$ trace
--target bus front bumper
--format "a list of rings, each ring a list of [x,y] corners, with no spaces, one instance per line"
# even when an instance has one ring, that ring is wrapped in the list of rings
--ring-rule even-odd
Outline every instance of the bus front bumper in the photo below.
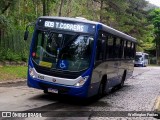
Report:
[[[28,78],[27,83],[29,87],[40,89],[46,91],[48,91],[48,89],[53,89],[58,91],[58,94],[62,94],[72,96],[78,97],[85,98],[88,96],[88,90],[86,86],[84,84],[82,87],[70,86],[63,85],[59,84],[55,84],[50,82],[45,81],[36,79]]]
[[[138,63],[140,64],[134,64],[135,67],[139,67],[139,66],[143,67],[143,63]]]

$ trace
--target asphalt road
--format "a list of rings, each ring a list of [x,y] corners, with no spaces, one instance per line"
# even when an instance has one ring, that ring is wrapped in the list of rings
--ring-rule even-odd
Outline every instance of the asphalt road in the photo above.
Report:
[[[71,120],[100,120],[117,120],[121,120],[125,119],[127,120],[134,119],[138,120],[140,119],[144,120],[149,119],[147,120],[157,119],[152,116],[156,116],[156,114],[152,113],[154,109],[155,102],[158,96],[160,96],[160,67],[135,67],[134,73],[132,77],[125,82],[125,86],[121,89],[112,92],[100,99],[91,98],[89,101],[82,101],[82,100],[64,96],[51,95],[45,94],[41,91],[36,89],[28,88],[25,82],[21,82],[12,84],[0,84],[0,111],[8,111],[31,112],[29,111],[35,112],[42,113],[43,118],[34,118],[40,120],[51,120],[54,118],[54,120],[62,120],[66,119]],[[28,118],[22,117],[24,118],[0,118],[4,120],[13,119],[18,120],[16,119],[21,119],[32,120],[33,118]],[[59,117],[53,117],[58,115]],[[144,117],[138,117],[142,115]],[[23,114],[19,114],[20,116]],[[147,117],[150,115],[151,117]]]

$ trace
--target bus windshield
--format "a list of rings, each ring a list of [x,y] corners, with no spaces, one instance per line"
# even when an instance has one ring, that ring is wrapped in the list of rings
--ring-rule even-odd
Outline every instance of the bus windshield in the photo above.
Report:
[[[32,55],[33,60],[37,65],[48,68],[53,69],[57,69],[71,71],[80,71],[84,70],[88,68],[90,64],[91,55],[93,43],[93,36],[88,35],[84,34],[79,34],[73,33],[75,34],[58,33],[50,31],[43,31],[37,30],[37,32],[33,50]]]
[[[135,61],[142,61],[142,55],[136,55],[135,57]]]

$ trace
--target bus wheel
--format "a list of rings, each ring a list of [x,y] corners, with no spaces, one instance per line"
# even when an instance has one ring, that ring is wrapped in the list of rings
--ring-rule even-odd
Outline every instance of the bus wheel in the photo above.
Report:
[[[49,92],[47,90],[43,90],[43,93],[48,94]]]
[[[105,89],[106,83],[106,81],[101,81],[100,86],[99,84],[98,97],[99,98],[103,97],[106,93]]]
[[[104,86],[102,82],[101,82],[99,86],[98,94],[98,98],[104,97],[103,96],[104,90],[103,89],[104,87],[102,86]]]
[[[126,78],[126,71],[125,71],[122,77],[121,82],[118,86],[119,89],[123,87],[124,86],[124,82]]]

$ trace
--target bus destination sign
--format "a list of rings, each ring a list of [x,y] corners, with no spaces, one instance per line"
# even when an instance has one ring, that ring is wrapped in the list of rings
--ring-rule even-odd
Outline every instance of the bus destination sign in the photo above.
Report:
[[[66,23],[59,22],[45,21],[44,26],[47,27],[56,28],[57,29],[68,30],[80,32],[85,32],[85,31],[87,28],[87,26],[78,24]]]
[[[72,22],[60,21],[44,20],[39,20],[38,25],[39,26],[45,28],[49,28],[68,31],[80,32],[91,33],[95,32],[95,25],[94,25],[83,23]]]

